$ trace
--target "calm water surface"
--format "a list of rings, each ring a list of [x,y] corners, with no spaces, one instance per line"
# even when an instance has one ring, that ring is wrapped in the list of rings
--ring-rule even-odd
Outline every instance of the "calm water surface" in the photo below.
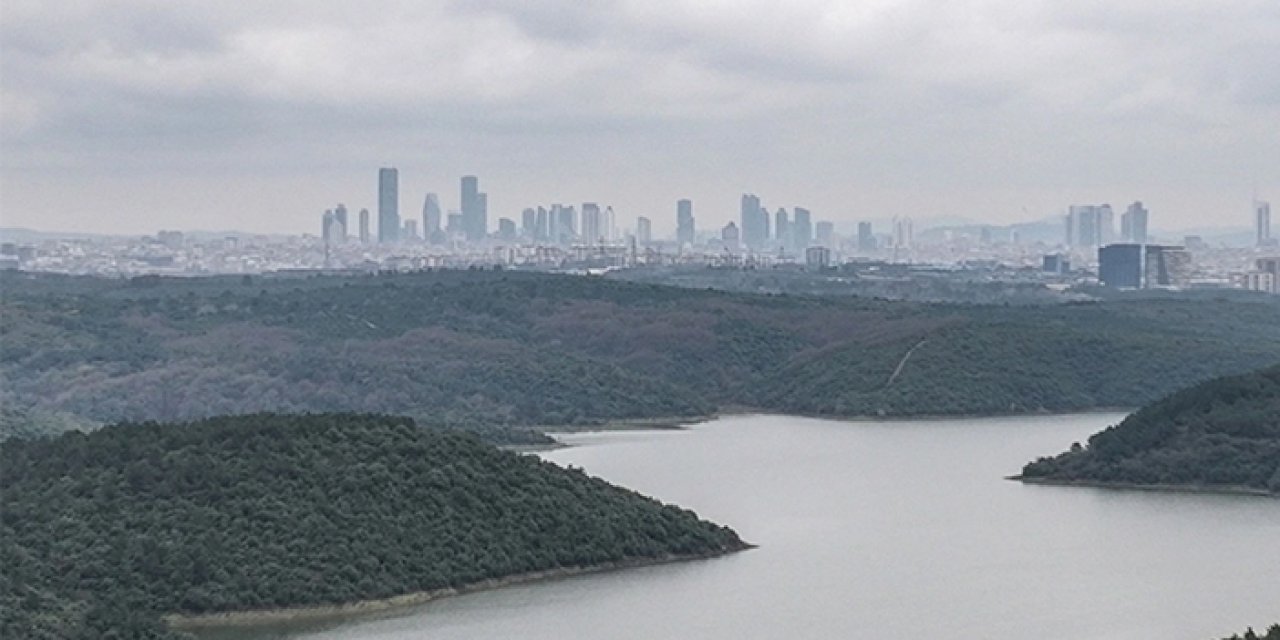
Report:
[[[729,525],[760,548],[724,558],[586,576],[446,599],[386,616],[321,627],[236,633],[222,637],[348,638],[362,640],[525,638],[531,640],[690,638],[721,640],[803,638],[867,638],[1210,639],[1280,620],[1280,499],[1033,486],[1002,480],[1031,458],[1060,450],[1122,417],[1113,413],[1068,416],[908,422],[839,422],[776,416],[727,417],[683,430],[563,435],[574,447],[543,454],[548,458],[697,511],[700,515]]]

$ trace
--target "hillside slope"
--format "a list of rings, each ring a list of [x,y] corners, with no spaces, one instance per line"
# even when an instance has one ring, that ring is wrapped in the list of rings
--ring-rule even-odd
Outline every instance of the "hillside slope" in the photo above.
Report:
[[[1028,481],[1166,486],[1202,489],[1237,489],[1280,494],[1280,365],[1247,374],[1216,379],[1178,392],[1137,411],[1118,424],[1090,437],[1088,444],[1051,458],[1042,458],[1025,466],[1021,477]]]
[[[634,418],[703,416],[724,405],[819,415],[949,415],[1070,410],[1139,405],[1210,377],[1250,370],[1280,359],[1280,305],[1266,301],[1149,300],[1029,307],[930,305],[872,300],[751,295],[535,273],[453,271],[352,276],[108,280],[0,274],[5,291],[0,316],[0,403],[34,415],[70,415],[91,423],[149,420],[180,421],[227,413],[319,411],[379,412],[413,416],[421,425],[472,428],[499,442],[526,440],[537,425],[589,424]]]
[[[307,416],[264,415],[217,418],[181,426],[152,423],[115,426],[49,440],[11,440],[0,447],[0,628],[0,638],[92,637],[105,630],[157,633],[156,616],[172,612],[199,613],[343,603],[464,585],[522,573],[625,561],[714,555],[744,548],[734,531],[698,519],[694,514],[530,456],[501,451],[462,433],[422,430],[405,418],[332,414]]]

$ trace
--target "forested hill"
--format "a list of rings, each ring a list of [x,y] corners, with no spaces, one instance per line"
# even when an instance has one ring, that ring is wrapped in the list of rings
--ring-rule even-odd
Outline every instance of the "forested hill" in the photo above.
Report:
[[[1038,481],[1126,484],[1256,490],[1280,495],[1280,365],[1252,373],[1216,379],[1179,392],[1135,412],[1120,423],[1090,437],[1087,447],[1074,446],[1071,451],[1025,465],[1022,478]]]
[[[224,413],[353,411],[410,415],[425,425],[476,428],[495,440],[516,438],[526,426],[579,424],[633,418],[702,416],[724,406],[834,416],[956,414],[1061,411],[1143,404],[1197,381],[1280,362],[1280,304],[1263,300],[1145,300],[1030,307],[931,305],[871,300],[754,295],[631,283],[591,277],[491,271],[451,271],[357,276],[162,278],[115,280],[0,272],[0,402],[19,417],[0,422],[59,430],[80,422],[186,420]]]
[[[744,547],[734,531],[698,519],[694,514],[532,457],[502,451],[457,431],[423,430],[404,418],[344,415],[256,416],[217,418],[186,425],[129,424],[51,439],[11,440],[0,446],[0,638],[131,638],[165,634],[158,615],[171,612],[212,612],[350,602],[460,585],[527,572],[632,560],[713,555]]]

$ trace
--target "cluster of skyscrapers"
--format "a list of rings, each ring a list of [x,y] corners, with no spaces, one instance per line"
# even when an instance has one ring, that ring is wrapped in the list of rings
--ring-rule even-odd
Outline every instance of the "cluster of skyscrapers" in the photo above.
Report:
[[[739,225],[730,222],[722,231],[722,241],[739,241],[744,248],[758,251],[775,250],[800,254],[814,241],[814,230],[810,210],[795,206],[790,214],[785,208],[779,208],[771,218],[768,209],[762,206],[760,198],[754,194],[742,194]],[[833,227],[828,223],[820,223],[823,227],[820,234],[832,235]]]
[[[528,241],[556,245],[613,243],[621,238],[617,220],[612,207],[606,207],[602,210],[597,202],[582,203],[580,215],[575,206],[558,204],[526,208],[522,213],[520,234]],[[646,217],[637,219],[637,233],[644,231],[651,235],[651,225]],[[509,238],[500,229],[500,235],[506,239],[514,239],[514,234]]]
[[[1121,230],[1119,239],[1115,234],[1114,212],[1109,204],[1095,205],[1071,205],[1065,218],[1065,245],[1072,248],[1095,248],[1119,241],[1128,243],[1145,244],[1148,239],[1149,212],[1140,201],[1134,201],[1121,216]]]
[[[432,241],[443,240],[445,234],[456,233],[474,242],[486,237],[488,228],[487,195],[479,190],[476,176],[464,176],[461,180],[460,211],[453,211],[445,218],[435,193],[426,193],[421,218],[421,232],[417,219],[401,219],[399,199],[399,174],[397,168],[380,168],[378,174],[378,195],[376,240],[380,243],[423,240]],[[326,244],[341,243],[351,239],[347,208],[342,203],[334,209],[326,210],[322,219],[322,237]],[[363,208],[359,213],[359,242],[368,243],[372,240],[370,229],[370,212]]]

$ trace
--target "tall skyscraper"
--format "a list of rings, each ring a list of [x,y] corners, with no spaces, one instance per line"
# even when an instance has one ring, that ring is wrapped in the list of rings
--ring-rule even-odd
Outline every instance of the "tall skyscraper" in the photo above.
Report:
[[[743,194],[741,198],[740,219],[739,231],[742,242],[747,248],[760,248],[764,245],[768,237],[767,213],[762,209],[759,197],[753,194]]]
[[[834,225],[831,221],[821,221],[816,224],[815,231],[817,245],[830,249],[835,246]]]
[[[401,237],[401,240],[407,242],[413,242],[418,240],[417,221],[412,219],[409,219],[404,221]]]
[[[790,232],[792,237],[793,249],[797,254],[801,254],[810,245],[813,235],[813,230],[810,211],[802,207],[794,207],[793,212],[793,220],[790,226]]]
[[[677,242],[681,245],[692,244],[695,239],[695,220],[693,214],[692,201],[688,199],[682,199],[677,201]]]
[[[876,248],[876,242],[873,233],[872,223],[867,221],[858,222],[858,237],[857,244],[859,251],[865,252],[874,251]]]
[[[532,239],[537,239],[537,211],[532,207],[523,209],[521,220],[521,233],[525,238]]]
[[[556,236],[554,240],[557,244],[564,245],[570,244],[574,242],[578,234],[576,225],[577,213],[573,206],[560,206],[556,222]]]
[[[643,216],[637,217],[636,228],[636,239],[639,244],[646,245],[652,243],[652,231],[650,219]]]
[[[895,251],[902,250],[910,250],[914,242],[914,228],[912,219],[909,217],[895,217],[893,220],[893,247]]]
[[[550,219],[547,208],[540,206],[536,210],[535,225],[535,232],[533,237],[538,241],[545,241],[551,238],[550,233],[553,223]]]
[[[340,243],[346,241],[348,236],[348,211],[344,204],[339,203],[334,211],[335,223],[338,225],[335,233],[335,241]]]
[[[359,239],[362,244],[366,244],[370,242],[370,211],[366,208],[362,208],[359,213]]]
[[[480,241],[487,233],[487,216],[485,210],[487,201],[478,190],[478,178],[474,176],[464,176],[461,180],[461,211],[466,238],[471,241]]]
[[[379,172],[378,203],[378,238],[380,243],[394,242],[398,240],[401,223],[398,208],[398,170],[394,168],[381,168]]]
[[[322,224],[321,235],[323,243],[326,245],[332,244],[334,240],[333,237],[336,226],[335,216],[333,210],[325,210],[322,216]]]
[[[1098,230],[1099,246],[1115,242],[1115,225],[1114,214],[1112,208],[1109,204],[1102,204],[1099,209]]]
[[[604,240],[608,242],[612,242],[617,238],[616,229],[616,215],[611,206],[606,206],[602,218],[602,222],[601,235]]]
[[[425,197],[422,214],[422,234],[424,239],[430,240],[441,231],[442,220],[443,216],[437,195],[434,193],[428,193]]]
[[[1257,246],[1265,246],[1270,244],[1271,240],[1271,210],[1269,202],[1261,201],[1254,202],[1256,236]]]
[[[1066,244],[1071,247],[1082,248],[1095,248],[1109,243],[1114,238],[1114,214],[1109,204],[1101,205],[1073,205],[1069,207],[1066,222]]]
[[[1141,201],[1136,201],[1129,206],[1121,217],[1121,238],[1123,242],[1129,243],[1146,244],[1148,237],[1148,225],[1149,213]]]
[[[546,239],[555,245],[561,244],[561,228],[563,216],[562,212],[563,206],[558,204],[552,204],[548,212],[547,233]]]
[[[602,240],[602,220],[601,211],[598,204],[594,203],[584,203],[582,207],[581,228],[582,241],[587,244],[596,244]]]
[[[790,226],[787,212],[785,208],[779,208],[775,214],[775,222],[774,226],[776,242],[772,246],[779,247],[787,247],[790,243]]]

